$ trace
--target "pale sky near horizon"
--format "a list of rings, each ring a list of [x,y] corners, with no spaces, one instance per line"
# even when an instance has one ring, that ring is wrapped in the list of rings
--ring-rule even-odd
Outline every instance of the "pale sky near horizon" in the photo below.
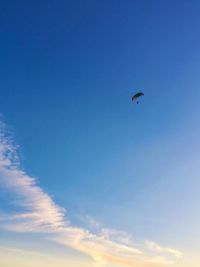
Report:
[[[1,34],[0,51],[0,218],[0,267],[40,267],[44,266],[97,267],[136,267],[200,267],[200,262],[200,178],[200,128],[199,124],[200,112],[200,49],[200,1],[101,0],[33,1],[4,1],[0,1],[0,30]],[[144,95],[137,106],[131,100],[131,96],[138,91],[143,91]]]

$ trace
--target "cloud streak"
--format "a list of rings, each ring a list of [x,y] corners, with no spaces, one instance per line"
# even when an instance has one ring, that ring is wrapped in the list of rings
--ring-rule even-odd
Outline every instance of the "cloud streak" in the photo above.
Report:
[[[181,255],[179,251],[167,247],[163,248],[155,243],[150,241],[136,246],[132,241],[130,236],[126,233],[104,228],[98,223],[89,218],[94,227],[98,227],[98,233],[95,234],[87,229],[72,226],[66,215],[66,210],[56,204],[52,198],[38,185],[35,178],[30,176],[21,168],[16,147],[12,139],[6,131],[5,125],[1,122],[0,125],[0,187],[10,192],[14,195],[15,205],[20,211],[13,213],[0,215],[0,227],[11,231],[20,232],[31,232],[46,233],[50,234],[50,238],[56,242],[72,248],[88,255],[94,260],[94,266],[102,266],[111,263],[127,266],[150,267],[168,265],[172,262],[163,254],[169,254],[178,259]]]
[[[170,254],[178,258],[181,258],[182,257],[182,253],[178,250],[173,249],[168,247],[162,247],[156,243],[151,241],[147,241],[145,242],[147,247],[151,250],[156,252]]]

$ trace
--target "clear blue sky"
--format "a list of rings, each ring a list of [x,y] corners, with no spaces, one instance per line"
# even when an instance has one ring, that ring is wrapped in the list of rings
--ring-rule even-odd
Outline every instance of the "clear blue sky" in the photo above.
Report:
[[[198,179],[200,152],[200,129],[199,125],[200,109],[200,79],[199,75],[200,63],[200,1],[152,1],[136,0],[82,1],[78,0],[56,1],[0,1],[0,112],[17,146],[22,169],[29,175],[36,177],[37,186],[49,195],[57,205],[67,209],[67,218],[73,226],[82,229],[90,229],[87,220],[100,222],[103,228],[122,230],[132,235],[140,243],[150,240],[163,246],[163,254],[166,247],[173,247],[183,252],[185,259],[180,266],[184,265],[191,252],[194,258],[200,246],[196,236],[200,234],[198,226],[200,222],[199,205],[199,198],[200,183]],[[23,231],[24,244],[20,243],[20,235],[13,231],[1,229],[0,247],[7,246],[4,240],[10,240],[9,247],[26,247],[35,236]],[[9,213],[22,208],[11,204],[15,201],[2,185],[0,213]],[[131,96],[140,89],[145,95],[138,106],[131,103]],[[71,256],[78,251],[91,256],[87,251],[75,248],[70,244]],[[45,238],[40,237],[41,242],[47,242]],[[42,260],[34,266],[40,267]],[[61,252],[65,254],[63,248],[59,248]],[[114,264],[111,259],[107,264]],[[11,263],[4,262],[6,267]],[[179,266],[176,261],[173,266]]]

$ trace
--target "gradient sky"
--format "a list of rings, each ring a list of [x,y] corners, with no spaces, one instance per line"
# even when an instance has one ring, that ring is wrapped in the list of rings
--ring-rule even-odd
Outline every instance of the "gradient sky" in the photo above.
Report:
[[[0,267],[40,267],[44,266],[71,267],[127,267],[160,267],[164,266],[183,267],[200,267],[200,126],[199,122],[200,114],[200,5],[199,1],[179,0],[154,1],[136,0],[115,0],[19,1],[1,0],[0,5],[0,146]],[[138,106],[131,103],[131,96],[140,89],[145,93]]]

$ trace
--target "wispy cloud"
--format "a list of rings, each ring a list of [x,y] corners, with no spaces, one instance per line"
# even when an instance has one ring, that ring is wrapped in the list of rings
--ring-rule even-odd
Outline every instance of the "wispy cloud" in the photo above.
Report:
[[[0,251],[7,252],[15,253],[25,255],[23,254],[28,254],[36,257],[41,256],[45,255],[44,254],[37,251],[23,249],[14,247],[6,247],[0,246]],[[47,256],[49,256],[48,254]]]
[[[53,231],[62,226],[66,225],[67,221],[64,217],[65,217],[65,210],[57,205],[55,203],[50,196],[41,189],[36,183],[36,179],[26,174],[20,167],[15,147],[12,142],[11,138],[9,138],[6,134],[4,125],[1,122],[0,145],[0,178],[1,186],[5,188],[15,194],[16,198],[16,203],[19,207],[23,208],[24,212],[10,216],[12,217],[9,218],[15,220],[15,224],[8,224],[8,227],[18,231],[22,230],[31,231],[41,231],[42,229],[45,231]]]
[[[155,252],[161,253],[170,254],[178,258],[181,258],[182,257],[182,253],[178,250],[167,247],[162,247],[156,243],[151,241],[147,241],[145,242],[146,246],[150,249],[148,250],[151,250]]]
[[[66,210],[56,204],[52,198],[37,185],[36,178],[30,176],[21,168],[15,145],[8,133],[6,131],[5,126],[1,121],[0,126],[0,187],[12,192],[15,197],[15,204],[21,212],[1,215],[0,224],[1,228],[5,228],[8,230],[18,232],[27,232],[50,233],[51,239],[55,241],[91,256],[94,262],[95,266],[101,266],[109,262],[117,264],[129,266],[148,267],[168,265],[172,262],[165,256],[162,255],[166,253],[171,254],[177,258],[181,256],[180,252],[171,248],[163,248],[155,243],[147,241],[143,244],[135,245],[130,235],[124,232],[104,228],[89,216],[90,225],[99,229],[94,233],[89,230],[73,226],[66,216]]]

